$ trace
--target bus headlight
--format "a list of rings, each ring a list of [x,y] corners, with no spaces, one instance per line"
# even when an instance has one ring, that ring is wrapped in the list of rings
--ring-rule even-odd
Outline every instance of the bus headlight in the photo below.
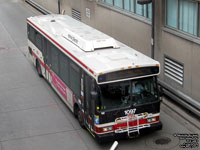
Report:
[[[154,118],[149,118],[147,119],[147,123],[154,122],[156,121],[156,117],[152,117]]]
[[[102,130],[103,132],[112,131],[113,127],[112,129],[112,126],[108,126],[110,127],[106,127],[102,128]]]

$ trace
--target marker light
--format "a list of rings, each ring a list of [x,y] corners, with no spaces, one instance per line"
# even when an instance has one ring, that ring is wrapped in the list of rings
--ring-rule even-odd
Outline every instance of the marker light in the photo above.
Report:
[[[131,67],[133,66],[128,66],[129,69],[133,68]]]

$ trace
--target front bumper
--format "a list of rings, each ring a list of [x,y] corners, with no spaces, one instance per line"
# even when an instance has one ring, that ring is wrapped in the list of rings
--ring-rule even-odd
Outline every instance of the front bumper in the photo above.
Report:
[[[115,140],[127,138],[134,137],[138,136],[138,133],[136,132],[132,133],[131,132],[129,137],[127,133],[127,132],[122,133],[118,133],[112,132],[111,133],[97,134],[95,136],[97,140],[101,143],[104,142],[113,141]],[[159,122],[151,124],[150,127],[144,128],[139,130],[139,134],[140,133],[139,135],[143,135],[144,134],[158,130],[161,130],[162,128],[162,124],[159,120]]]

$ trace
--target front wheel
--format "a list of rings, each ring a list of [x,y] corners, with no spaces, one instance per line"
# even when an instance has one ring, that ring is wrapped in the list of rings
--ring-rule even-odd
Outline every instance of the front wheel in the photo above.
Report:
[[[79,109],[78,108],[77,117],[80,125],[83,129],[85,127],[84,124],[83,116],[81,110]]]

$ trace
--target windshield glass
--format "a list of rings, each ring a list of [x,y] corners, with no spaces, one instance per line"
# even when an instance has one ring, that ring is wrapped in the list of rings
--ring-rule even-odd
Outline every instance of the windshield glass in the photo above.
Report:
[[[107,84],[99,85],[99,89],[100,107],[102,111],[121,108],[128,107],[132,105],[139,105],[144,104],[151,103],[158,100],[158,95],[157,90],[156,79],[155,77],[151,77],[149,78],[137,79],[135,80],[118,82],[116,83],[111,83]]]

